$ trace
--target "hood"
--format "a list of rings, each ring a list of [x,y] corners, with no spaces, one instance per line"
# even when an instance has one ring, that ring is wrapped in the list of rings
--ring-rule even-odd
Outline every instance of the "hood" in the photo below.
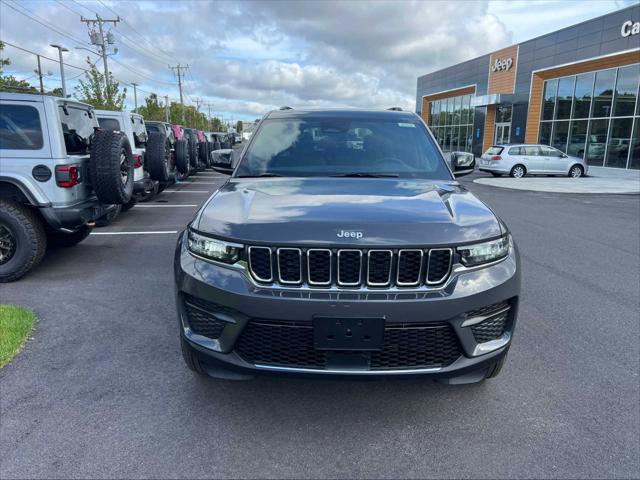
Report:
[[[207,202],[192,225],[199,231],[244,243],[288,245],[393,246],[447,245],[481,240],[485,238],[498,236],[502,233],[500,223],[492,211],[471,193],[454,182],[440,182],[408,179],[322,178],[232,178]]]

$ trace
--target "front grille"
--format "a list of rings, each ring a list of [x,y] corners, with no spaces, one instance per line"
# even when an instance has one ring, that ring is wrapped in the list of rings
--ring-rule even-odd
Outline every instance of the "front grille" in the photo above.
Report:
[[[366,356],[370,370],[411,369],[445,367],[454,362],[461,354],[461,346],[452,328],[447,324],[405,324],[397,326],[386,326],[384,337],[384,346],[382,350],[369,352],[352,352],[359,357]],[[252,320],[246,326],[235,345],[235,352],[246,361],[252,364],[257,364],[297,368],[326,369],[332,352],[313,349],[313,327],[309,324],[290,322],[270,322],[259,320]],[[351,352],[342,352],[341,355],[349,355]]]
[[[360,284],[362,264],[361,266],[362,254],[361,250],[338,250],[338,284],[345,286],[356,286]]]
[[[429,251],[428,255],[429,257],[427,273],[427,284],[441,284],[447,277],[451,268],[452,256],[452,249],[434,249]]]
[[[306,285],[319,288],[331,286],[350,287],[368,286],[373,287],[416,287],[422,285],[437,287],[443,285],[450,276],[453,260],[453,250],[449,248],[440,248],[428,250],[416,249],[338,249],[318,248],[304,249],[287,247],[275,248],[252,246],[248,248],[248,256],[250,271],[254,279],[261,283],[270,284],[276,282],[287,286]]]
[[[498,339],[502,337],[506,330],[508,322],[510,306],[508,302],[503,302],[496,304],[489,305],[469,312],[468,311],[466,317],[471,320],[480,317],[486,320],[474,324],[470,327],[475,339],[477,343],[482,343]]]
[[[294,248],[281,248],[277,250],[279,275],[280,282],[288,284],[299,284],[302,280],[302,268],[301,261],[302,261],[300,249]]]
[[[229,308],[191,296],[185,295],[184,303],[187,322],[192,332],[212,339],[216,339],[220,337],[227,323],[215,317],[216,313],[225,315],[231,313]]]

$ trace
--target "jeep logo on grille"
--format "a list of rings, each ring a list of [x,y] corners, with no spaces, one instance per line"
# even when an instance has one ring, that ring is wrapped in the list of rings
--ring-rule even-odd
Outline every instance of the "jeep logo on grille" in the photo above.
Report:
[[[354,238],[359,239],[363,238],[363,232],[361,231],[353,231],[341,230],[337,233],[337,237],[342,238]]]

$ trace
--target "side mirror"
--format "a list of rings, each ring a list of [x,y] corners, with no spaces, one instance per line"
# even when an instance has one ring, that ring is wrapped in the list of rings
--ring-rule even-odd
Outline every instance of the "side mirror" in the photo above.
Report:
[[[456,177],[467,175],[474,172],[475,167],[475,157],[472,153],[464,152],[451,152],[451,169]]]
[[[234,156],[234,152],[229,150],[217,150],[212,152],[211,151],[212,162],[212,166],[214,170],[220,173],[228,175],[232,174],[234,170],[233,165]]]

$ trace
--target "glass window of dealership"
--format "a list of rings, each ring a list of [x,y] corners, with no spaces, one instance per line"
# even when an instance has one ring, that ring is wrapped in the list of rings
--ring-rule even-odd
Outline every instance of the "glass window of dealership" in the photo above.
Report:
[[[613,68],[554,79],[545,81],[542,113],[539,136],[539,143],[550,145],[570,155],[585,158],[589,165],[640,169],[640,159],[637,154],[638,149],[640,122],[640,103],[638,103],[640,76],[640,63],[617,68]]]
[[[583,158],[592,166],[640,170],[640,21],[640,7],[634,6],[466,62],[419,78],[417,106],[443,151],[465,151],[479,154],[494,143],[535,143],[552,146],[569,155]]]

